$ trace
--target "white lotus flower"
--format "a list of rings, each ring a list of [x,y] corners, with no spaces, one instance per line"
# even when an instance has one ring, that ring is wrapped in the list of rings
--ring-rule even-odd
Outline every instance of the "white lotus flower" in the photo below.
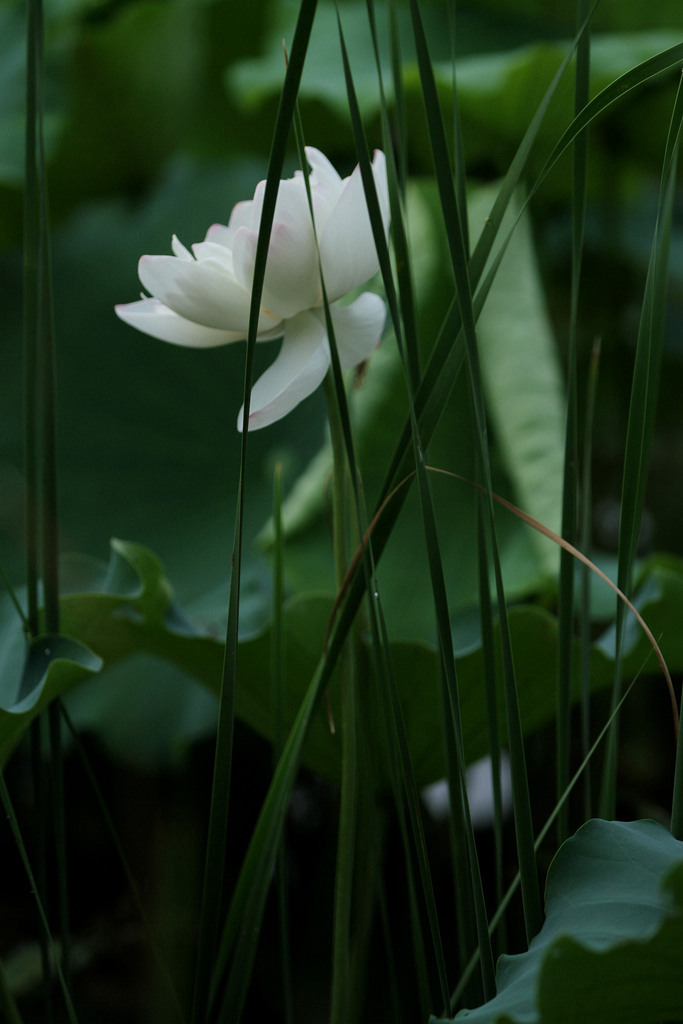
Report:
[[[323,154],[311,147],[306,149],[315,223],[315,234],[302,171],[280,182],[270,242],[258,326],[258,341],[284,337],[277,359],[253,385],[248,428],[262,428],[286,415],[320,385],[331,363],[325,320],[316,239],[329,303],[333,303],[363,284],[378,271],[378,260],[359,168],[343,180]],[[170,343],[199,348],[221,345],[246,338],[257,240],[265,187],[261,181],[252,200],[235,205],[228,226],[212,225],[204,241],[186,249],[174,235],[172,243],[173,256],[142,256],[138,267],[140,281],[151,297],[115,307],[118,317],[142,332]],[[349,304],[330,306],[340,363],[344,369],[364,361],[379,343],[385,320],[384,301],[368,291]],[[389,216],[385,158],[381,151],[375,153],[372,168],[384,225],[388,227]],[[243,408],[238,417],[238,429],[243,430]]]

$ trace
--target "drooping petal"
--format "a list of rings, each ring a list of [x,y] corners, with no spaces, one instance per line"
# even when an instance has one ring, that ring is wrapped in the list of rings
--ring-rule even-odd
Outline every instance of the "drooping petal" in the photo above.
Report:
[[[334,334],[342,369],[348,369],[367,359],[380,342],[386,318],[386,309],[384,301],[373,293],[365,292],[348,306],[332,306],[330,310],[334,329]],[[324,320],[324,310],[316,311],[315,315]]]
[[[255,383],[252,390],[248,426],[250,430],[264,427],[282,418],[313,392],[323,380],[330,362],[326,332],[318,317],[308,310],[285,322],[285,334],[280,352],[274,362]],[[244,408],[238,415],[238,430],[243,430]]]
[[[330,301],[334,301],[365,282],[377,272],[379,265],[360,170],[358,166],[345,182],[344,188],[326,223],[319,241],[324,281]],[[376,151],[372,167],[385,233],[389,222],[389,208],[385,158],[383,153]]]
[[[115,312],[120,319],[140,331],[165,342],[188,347],[203,348],[215,347],[243,339],[244,333],[225,331],[201,325],[183,318],[155,298],[144,298],[132,303],[115,305]]]
[[[321,295],[317,255],[310,211],[304,185],[301,181],[291,180],[280,183],[270,241],[261,305],[277,318],[289,318],[319,302]],[[233,253],[235,276],[248,292],[252,287],[258,232],[245,226],[238,229],[234,236]]]
[[[142,284],[153,296],[180,316],[203,326],[225,331],[239,332],[241,337],[245,337],[248,328],[250,295],[225,269],[207,262],[188,261],[170,256],[143,256],[139,263],[138,272]],[[277,319],[261,313],[258,326],[259,332],[272,329],[276,324]]]

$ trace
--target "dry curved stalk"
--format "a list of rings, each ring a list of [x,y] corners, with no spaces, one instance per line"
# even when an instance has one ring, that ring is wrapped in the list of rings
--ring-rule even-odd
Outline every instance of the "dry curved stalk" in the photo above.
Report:
[[[633,603],[601,569],[577,548],[509,501],[492,492],[493,499],[541,534],[561,547],[592,571],[612,589],[634,615],[646,636],[657,658],[670,695],[675,735],[678,740],[679,724],[679,713],[671,676],[660,648],[650,629]],[[413,471],[389,493],[371,521],[360,545],[353,556],[341,587],[336,597],[329,620],[324,645],[326,652],[330,633],[335,616],[358,566],[363,552],[382,513],[395,494],[411,479],[415,472]],[[447,476],[465,483],[474,488],[484,491],[482,486],[458,474],[436,467],[426,466],[426,470]]]

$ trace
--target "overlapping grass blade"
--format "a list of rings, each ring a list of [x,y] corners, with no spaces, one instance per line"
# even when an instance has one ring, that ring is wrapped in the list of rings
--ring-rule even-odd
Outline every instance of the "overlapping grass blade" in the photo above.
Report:
[[[587,28],[584,24],[550,83],[501,184],[498,195],[472,254],[470,262],[470,279],[475,290],[473,304],[476,317],[479,313],[495,275],[496,264],[489,269],[485,281],[481,279],[512,196],[518,186],[541,124],[561,79],[565,74],[581,35]],[[454,302],[445,319],[414,399],[414,406],[425,445],[429,441],[464,359],[464,338],[460,330],[459,312]],[[683,59],[683,44],[679,44],[645,61],[618,78],[596,96],[571,123],[561,136],[529,190],[528,195],[519,212],[519,218],[551,170],[573,141],[597,118],[631,91],[680,64]],[[388,470],[383,488],[377,503],[378,508],[397,485],[410,471],[411,421],[407,418]],[[387,527],[388,531],[406,496],[402,495],[392,506]],[[501,259],[505,246],[505,240],[498,250],[496,260]],[[381,540],[379,534],[376,538],[376,549]]]
[[[508,169],[473,253],[470,263],[470,280],[476,291],[473,302],[475,317],[479,314],[495,276],[496,264],[492,266],[483,283],[481,278],[512,197],[520,182],[525,166],[543,120],[559,84],[569,65],[580,36],[580,32],[550,83]],[[465,359],[465,347],[458,307],[455,298],[445,317],[414,399],[414,407],[424,445],[428,444]],[[396,486],[410,471],[411,424],[408,416],[386,474],[385,482],[377,502],[378,509]],[[398,513],[405,495],[392,505],[391,518]],[[503,242],[497,257],[498,262],[502,257],[505,247]],[[545,164],[544,175],[551,169],[554,162]],[[389,532],[393,525],[387,523]]]
[[[337,673],[340,695],[342,760],[336,870],[334,889],[331,1024],[342,1024],[352,1018],[352,1005],[360,1000],[359,981],[353,970],[362,969],[363,959],[356,940],[352,939],[352,920],[357,868],[357,851],[360,847],[358,833],[364,823],[375,819],[360,812],[367,808],[368,796],[361,781],[360,734],[362,720],[357,691],[357,668],[352,636],[341,652]],[[348,566],[349,490],[354,494],[356,534],[365,535],[366,517],[353,441],[348,405],[322,264],[318,253],[323,305],[332,366],[324,380],[333,459],[333,552],[337,587],[342,588]],[[297,106],[294,118],[295,134],[315,233],[315,216],[305,149],[303,126]],[[363,565],[368,588],[377,591],[370,551],[363,550]],[[372,899],[368,908],[367,899],[361,915],[364,921],[371,915]],[[366,778],[365,787],[371,785],[371,778]]]
[[[477,347],[474,312],[469,269],[461,218],[454,189],[447,146],[434,77],[418,4],[412,0],[410,6],[422,89],[445,227],[448,238],[457,297],[464,332],[474,415],[484,482],[487,494],[486,511],[488,538],[490,542],[495,574],[502,654],[504,686],[518,855],[520,867],[526,929],[529,940],[540,930],[542,915],[540,895],[534,849],[530,800],[520,717],[501,571],[495,529],[486,421]]]
[[[242,439],[226,641],[226,650],[220,697],[214,773],[202,901],[202,907],[192,1020],[197,1024],[205,1018],[224,902],[222,888],[225,859],[234,720],[234,693],[236,674],[244,498],[247,455],[248,424],[259,309],[264,280],[268,248],[279,184],[300,81],[318,0],[302,0],[288,65],[271,149],[256,253],[245,366],[244,409],[244,429]],[[242,975],[239,990],[230,1011],[233,1020],[238,1020],[251,971],[245,970]],[[276,836],[271,856],[275,856],[279,841]]]
[[[316,672],[291,732],[252,839],[231,905],[217,958],[216,977],[221,976],[239,941],[240,921],[260,921],[268,883],[273,869],[273,846],[280,832],[303,743],[313,714],[332,673],[337,656],[351,625],[365,588],[361,573],[356,573],[331,632],[327,655]],[[415,408],[425,435],[425,423],[433,430],[444,400],[450,392],[454,378],[453,369],[460,365],[464,356],[462,337],[457,331],[457,313],[453,310],[446,319],[443,332],[430,361],[430,377],[425,376],[415,400]],[[519,179],[539,126],[559,80],[571,58],[569,54],[552,82],[512,164],[472,261],[472,280],[478,280],[495,239],[504,212]],[[644,63],[613,84],[592,102],[590,117],[570,126],[544,170],[545,175],[571,140],[572,131],[577,134],[621,95],[621,84],[631,89],[670,67],[683,56],[683,45]],[[374,537],[375,558],[381,552],[403,501],[404,494],[398,491],[389,502]],[[410,427],[408,423],[393,461],[389,479],[398,479],[410,440]],[[240,945],[241,959],[233,961],[233,971],[251,962],[244,940]],[[483,298],[481,293],[475,297],[475,310]],[[213,997],[218,998],[218,986],[214,986]],[[454,335],[459,338],[458,344],[453,344]],[[392,488],[387,484],[385,496]]]
[[[458,840],[471,856],[460,891],[465,905],[476,916],[477,909],[481,909],[483,917],[483,897],[476,858],[472,859],[474,843],[467,805],[464,775],[464,755],[453,645],[443,569],[433,507],[427,478],[421,441],[411,402],[412,382],[407,356],[406,329],[415,331],[415,323],[403,324],[400,319],[399,304],[392,276],[388,250],[377,203],[367,147],[350,70],[342,28],[339,21],[340,36],[351,119],[385,290],[394,325],[408,390],[414,453],[432,586],[444,677],[444,702],[447,749],[451,749],[449,780],[454,817],[458,828]],[[442,996],[448,1006],[448,987],[437,916],[425,857],[421,861],[428,916],[430,923]],[[484,964],[490,964],[490,983],[493,984],[493,962],[490,956],[481,958]],[[487,942],[486,921],[479,941]],[[469,890],[473,898],[471,903],[464,894]],[[471,890],[467,884],[467,873],[471,878]],[[417,336],[411,344],[417,349]],[[413,828],[419,828],[419,822],[413,821]],[[389,151],[388,164],[394,159]],[[471,945],[477,940],[471,935]],[[377,65],[381,82],[379,59]]]

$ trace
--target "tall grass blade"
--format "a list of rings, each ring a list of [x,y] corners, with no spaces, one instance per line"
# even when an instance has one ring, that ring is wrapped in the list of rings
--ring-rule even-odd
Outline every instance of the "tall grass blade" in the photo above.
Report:
[[[258,927],[273,866],[273,844],[280,832],[287,804],[311,718],[328,683],[338,655],[367,587],[362,573],[355,572],[332,630],[326,658],[320,663],[288,738],[285,750],[262,810],[244,862],[221,939],[215,973],[220,978],[231,961],[236,978],[243,963],[250,967],[250,938],[240,934],[240,923],[248,920]],[[444,321],[444,327],[429,363],[430,380],[426,371],[415,401],[415,411],[433,430],[441,407],[453,384],[453,371],[464,359],[462,335],[457,332],[458,318],[454,307]],[[550,100],[571,58],[571,50],[549,87],[512,164],[472,261],[472,279],[478,281],[502,220],[507,205],[517,183]],[[592,101],[591,115],[569,128],[543,170],[546,175],[571,140],[571,131],[577,134],[619,97],[621,85],[631,89],[670,67],[683,56],[683,44],[633,69]],[[373,546],[375,558],[382,552],[408,489],[403,486],[393,493],[374,533]],[[406,474],[400,475],[407,447],[410,443],[411,429],[408,422],[394,456],[385,492],[378,502],[379,507]],[[220,994],[219,985],[214,985],[212,998],[215,1005]],[[486,289],[475,297],[475,311]],[[233,955],[239,944],[239,960]]]
[[[496,262],[490,269],[483,283],[481,279],[508,207],[521,179],[526,163],[552,99],[563,76],[568,68],[579,38],[579,33],[550,83],[530,123],[502,182],[495,202],[482,230],[470,262],[470,276],[472,287],[477,289],[474,298],[474,314],[478,316],[495,276]],[[446,315],[423,375],[420,386],[414,397],[414,406],[424,444],[428,444],[464,361],[465,347],[459,310],[455,299]],[[408,416],[388,469],[377,505],[378,509],[396,486],[410,471],[411,422]],[[405,497],[404,493],[392,507],[396,516]],[[505,249],[505,242],[500,246],[497,261],[501,260]],[[548,173],[555,161],[546,162],[544,176]]]
[[[273,552],[273,603],[271,665],[273,722],[273,740],[274,770],[280,757],[286,740],[284,711],[285,689],[285,663],[286,653],[284,643],[283,618],[284,594],[284,539],[282,523],[283,482],[281,462],[275,466],[273,501],[274,541]],[[277,891],[281,952],[281,963],[284,1016],[286,1024],[293,1024],[291,961],[289,942],[289,908],[287,878],[287,853],[283,836],[280,842],[277,864]]]
[[[448,760],[454,772],[449,780],[455,820],[460,826],[458,838],[470,853],[475,849],[467,806],[464,776],[464,755],[454,654],[445,584],[435,520],[420,438],[411,400],[411,378],[407,363],[405,338],[400,325],[397,300],[382,223],[376,202],[368,152],[351,74],[341,22],[338,16],[339,29],[349,106],[361,171],[365,184],[367,201],[388,303],[391,310],[408,389],[414,452],[432,587],[444,676],[444,705],[448,713],[445,719],[447,736],[452,742],[455,756]],[[434,943],[442,995],[447,1006],[448,990],[438,925],[435,906],[431,905],[427,888],[427,907]],[[476,858],[469,863],[472,900],[470,904],[463,888],[462,897],[475,913],[478,903],[484,904]],[[488,942],[486,929],[479,941]],[[490,957],[492,979],[493,965]],[[407,326],[414,330],[414,323]]]
[[[24,212],[23,247],[23,323],[24,373],[24,468],[26,483],[25,514],[27,605],[27,619],[30,636],[36,636],[39,628],[38,617],[39,540],[38,503],[39,486],[37,425],[38,393],[37,385],[39,306],[39,273],[40,189],[38,177],[38,163],[39,101],[38,82],[40,57],[38,36],[41,13],[41,5],[33,0],[27,6],[27,45]]]
[[[340,697],[341,741],[341,776],[337,852],[334,889],[331,1005],[330,1024],[345,1024],[352,1019],[354,1001],[360,1001],[360,978],[353,973],[355,969],[362,970],[363,960],[352,926],[354,896],[356,892],[357,851],[362,818],[360,811],[362,788],[360,779],[359,734],[361,723],[357,692],[356,661],[352,638],[341,651],[337,670],[337,678]],[[364,532],[365,514],[360,488],[345,389],[319,250],[318,259],[325,319],[330,348],[331,366],[324,380],[333,460],[332,503],[333,550],[336,584],[339,590],[343,584],[348,564],[349,499],[349,476],[352,482],[358,533]],[[297,104],[294,116],[294,130],[307,193],[309,208],[317,243],[316,225],[302,122]],[[373,569],[364,558],[365,577],[369,580]],[[371,911],[366,905],[361,913],[365,920]]]
[[[488,530],[494,566],[501,639],[504,685],[518,856],[520,865],[526,930],[529,941],[541,928],[542,912],[534,849],[530,801],[521,724],[500,565],[496,542],[486,421],[484,409],[469,269],[460,213],[453,185],[450,162],[432,68],[418,4],[412,0],[410,4],[419,69],[438,186],[455,279],[457,297],[464,331],[473,406],[481,463],[487,495],[486,509]]]
[[[463,236],[465,251],[469,254],[470,247],[468,222],[464,212],[467,208],[467,192],[466,167],[463,132],[458,95],[456,58],[457,36],[457,0],[449,0],[448,8],[451,54],[452,74],[453,112],[453,161],[456,196],[462,219]]]
[[[388,911],[386,894],[382,879],[380,881],[378,899],[382,934],[387,962],[387,972],[389,976],[389,1006],[390,1018],[394,1024],[404,1024],[404,1019],[399,991],[397,965],[393,950],[392,934]],[[429,1006],[428,1001],[422,1012],[423,1018],[429,1014]]]
[[[486,546],[484,495],[480,492],[478,496],[477,514],[478,568],[479,582],[478,586],[481,635],[483,656],[492,786],[494,847],[494,870],[496,903],[501,901],[503,893],[503,813],[501,783],[501,742],[496,660],[495,661],[494,619],[490,590],[489,558]],[[505,952],[505,933],[501,926],[498,945],[498,953]]]
[[[402,329],[401,331],[409,377],[410,392],[414,394],[419,385],[421,372],[416,320],[415,299],[404,210],[405,194],[405,171],[401,163],[407,160],[404,125],[400,127],[395,148],[392,144],[391,128],[381,65],[374,4],[374,0],[366,0],[378,80],[384,151],[387,155],[387,169],[391,216],[393,246],[395,258]],[[399,91],[402,98],[402,78],[400,64],[400,45],[397,33],[394,7],[392,2],[389,7],[392,31],[392,69],[395,93]]]
[[[340,692],[340,705],[342,753],[340,802],[334,894],[333,929],[333,962],[330,1024],[346,1024],[351,1021],[351,1006],[356,982],[352,969],[352,910],[354,889],[361,789],[359,774],[359,715],[355,655],[352,649],[353,638],[351,635],[340,655],[337,669]],[[333,455],[333,539],[335,570],[337,589],[342,587],[348,559],[348,483],[347,450],[350,454],[349,462],[355,462],[352,449],[345,449],[344,413],[348,421],[343,382],[335,380],[335,369],[324,378]],[[331,340],[331,351],[335,350],[335,342]],[[347,424],[350,444],[350,424]]]
[[[38,38],[41,9],[37,2],[27,4],[26,98],[25,109],[25,160],[23,246],[23,334],[25,510],[24,515],[27,601],[26,630],[28,637],[36,637],[39,631],[39,600],[38,595],[40,534],[38,514],[39,505],[38,416],[38,367],[40,220],[40,191],[38,175],[39,92],[38,87],[40,55]],[[31,727],[31,757],[38,839],[37,893],[46,896],[46,855],[45,824],[47,817],[47,803],[44,780],[41,724],[38,720]],[[41,928],[40,941],[43,976],[43,989],[46,1019],[50,1020],[49,993],[49,952],[45,932]]]
[[[683,742],[681,742],[679,733],[676,751],[672,803],[671,822],[670,827],[672,835],[677,839],[683,841]]]
[[[253,832],[232,898],[215,961],[212,986],[209,995],[209,1020],[239,1020],[247,990],[268,890],[275,866],[278,846],[293,784],[295,780],[311,721],[330,682],[335,663],[347,633],[334,626],[331,636],[327,656],[321,660],[299,709]]]
[[[397,13],[398,0],[389,0],[387,7],[389,31],[392,79],[394,100],[394,109],[389,137],[393,140],[392,148],[396,156],[396,167],[400,194],[404,198],[408,177],[407,123],[405,93],[403,78],[403,64]],[[375,21],[373,12],[370,19],[373,30],[373,40],[377,59],[378,55],[376,40]],[[373,3],[369,1],[368,10],[374,12]],[[382,101],[382,111],[386,114],[386,106]],[[385,151],[389,152],[389,146],[385,143]]]
[[[588,376],[584,430],[580,520],[581,550],[591,558],[592,536],[591,524],[592,520],[592,443],[601,347],[599,338],[594,341]],[[581,597],[579,605],[579,628],[581,643],[581,742],[582,756],[586,757],[590,744],[591,722],[590,670],[591,621],[590,606],[590,570],[584,564],[581,568]],[[584,776],[583,791],[584,821],[592,817],[592,766],[587,762]]]
[[[471,258],[470,273],[473,286],[477,286],[473,301],[474,315],[478,316],[492,284],[515,224],[501,244],[483,281],[482,276],[511,198],[520,180],[527,160],[553,95],[570,62],[579,37],[579,33],[547,89],[509,168]],[[440,329],[413,403],[424,445],[429,443],[465,359],[465,342],[456,303],[454,299]],[[563,133],[529,192],[519,211],[517,221],[521,218],[530,200],[572,141],[603,113],[630,92],[657,76],[665,73],[683,61],[683,43],[650,58],[621,76],[599,93]],[[375,516],[382,512],[373,534],[373,548],[376,558],[381,556],[410,488],[400,485],[411,476],[412,458],[411,452],[412,427],[409,413],[398,441],[376,504]],[[348,626],[366,590],[360,574],[355,573],[350,585],[343,613],[344,628]]]
[[[351,72],[339,11],[337,17],[349,108],[361,173],[381,271],[407,383],[409,404],[412,410],[411,392],[420,375],[412,282],[410,277],[407,242],[404,231],[398,178],[388,140],[388,122],[377,40],[373,3],[368,2],[368,11],[377,65],[387,160],[391,208],[398,239],[397,260],[399,264],[399,279],[405,287],[400,304],[395,290],[387,246],[374,183],[369,155]],[[448,988],[436,908],[424,844],[418,801],[412,780],[413,798],[408,800],[408,811],[416,844],[418,862],[443,1000],[447,1000]],[[395,691],[388,653],[388,644],[374,572],[374,560],[371,547],[362,547],[366,591],[370,596],[370,615],[376,666],[383,686],[391,693]],[[413,779],[406,747],[398,753],[404,781]],[[415,457],[424,464],[414,416],[412,422]],[[389,748],[396,771],[397,757],[394,737],[390,737]],[[400,738],[403,727],[394,714],[394,725]],[[359,511],[358,522],[365,535],[364,522]],[[428,486],[423,473],[421,492]],[[402,805],[400,794],[397,798],[397,806]],[[451,659],[452,671],[454,676],[454,659]],[[448,643],[452,642],[448,628]],[[352,475],[353,466],[349,458]]]
[[[42,630],[48,633],[59,634],[59,607],[55,352],[52,288],[51,244],[44,145],[43,100],[44,54],[42,0],[29,0],[27,23],[27,79],[26,92],[24,268],[24,340],[27,579],[28,603],[27,623],[31,636]],[[63,777],[59,700],[48,708],[50,751],[49,783],[57,877],[57,911],[62,942],[64,974],[69,982],[69,931]],[[38,734],[34,731],[35,769],[44,772]],[[38,580],[42,568],[44,619],[40,623],[38,608]]]
[[[192,1020],[196,1024],[205,1019],[223,911],[222,883],[225,860],[235,704],[234,694],[236,674],[244,501],[249,413],[259,310],[274,212],[297,95],[316,7],[318,0],[302,0],[287,69],[272,143],[256,252],[245,369],[244,406],[244,429],[242,438],[226,640],[226,650],[220,694],[219,716],[205,868]],[[238,993],[230,1007],[230,1019],[238,1021],[249,982],[250,968],[242,975]],[[275,837],[274,857],[279,844]]]
[[[562,534],[573,546],[577,542],[579,493],[578,480],[578,449],[577,344],[578,314],[586,207],[587,135],[585,131],[574,140],[571,213],[572,219],[572,253],[567,370],[567,404],[562,511]],[[575,608],[574,580],[575,569],[572,557],[565,550],[561,552],[558,603],[559,625],[556,730],[556,788],[558,796],[564,791],[569,777],[570,761],[571,694]],[[580,36],[576,54],[574,117],[580,113],[589,101],[590,53],[590,31],[588,27]],[[568,807],[565,802],[558,816],[558,845],[568,836]],[[577,26],[585,22],[589,12],[589,0],[577,0]]]
[[[622,488],[617,579],[619,589],[629,596],[631,589],[631,576],[637,549],[644,503],[661,367],[673,212],[679,139],[683,122],[683,80],[680,80],[672,114],[663,165],[657,216],[645,288],[637,342],[625,449]],[[613,818],[616,801],[616,778],[619,717],[615,715],[610,731],[602,781],[601,800],[601,817]],[[623,633],[624,610],[621,602],[616,611],[616,657],[613,708],[619,700],[622,686],[620,657]]]

